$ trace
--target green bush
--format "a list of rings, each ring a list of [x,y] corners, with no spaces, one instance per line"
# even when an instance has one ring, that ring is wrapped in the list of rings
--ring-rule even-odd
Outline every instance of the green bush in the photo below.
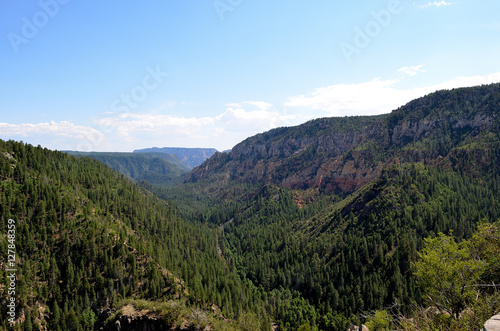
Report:
[[[371,331],[377,331],[388,330],[390,327],[392,322],[392,318],[387,311],[383,310],[378,310],[370,320],[365,323],[365,324],[370,330]]]

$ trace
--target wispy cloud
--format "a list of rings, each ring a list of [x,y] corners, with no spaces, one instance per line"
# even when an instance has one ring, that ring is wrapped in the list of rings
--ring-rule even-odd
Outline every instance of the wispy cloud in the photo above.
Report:
[[[57,149],[81,149],[85,147],[81,144],[86,141],[103,141],[105,137],[104,133],[91,127],[76,125],[67,121],[56,122],[52,121],[43,123],[22,123],[18,124],[0,123],[0,138],[5,139],[9,139],[24,140],[36,145],[40,144],[46,147]]]
[[[375,79],[371,81],[354,84],[339,84],[318,88],[308,94],[291,97],[285,104],[288,107],[295,108],[306,111],[317,110],[323,111],[324,116],[340,116],[363,115],[371,115],[387,113],[416,98],[421,97],[437,90],[471,86],[500,82],[500,72],[484,76],[459,77],[439,84],[408,89],[402,89],[397,87],[401,80],[387,80]]]
[[[231,103],[226,106],[230,107],[234,107],[239,108],[250,106],[252,106],[258,109],[259,110],[267,110],[271,109],[273,105],[269,103],[265,102],[257,101],[243,101],[245,102],[237,103]]]
[[[423,9],[431,7],[439,7],[451,5],[453,3],[447,2],[443,0],[444,1],[433,1],[422,4],[420,4],[414,3],[417,8]]]
[[[394,103],[392,96],[394,91],[393,86],[398,82],[395,80],[384,80],[376,79],[371,81],[355,84],[339,84],[315,89],[312,93],[308,94],[290,97],[284,106],[291,107],[298,107],[302,109],[309,109],[326,111],[325,115],[340,116],[368,114],[378,114],[384,112],[391,108]]]
[[[418,74],[419,73],[423,73],[427,71],[422,69],[423,65],[419,65],[417,66],[413,66],[400,68],[398,71],[406,75],[410,76],[414,76]]]
[[[113,141],[122,141],[135,148],[160,145],[165,146],[212,147],[223,149],[230,148],[247,137],[283,125],[283,115],[267,110],[271,105],[264,102],[244,102],[240,104],[229,104],[225,111],[215,116],[197,117],[185,117],[154,113],[126,113],[110,116],[97,120],[96,124],[101,127],[111,128],[110,133]]]
[[[296,117],[271,110],[272,104],[257,101],[228,104],[225,110],[214,116],[194,117],[176,116],[163,113],[156,110],[144,113],[125,112],[121,113],[104,113],[102,118],[93,121],[92,127],[76,125],[70,122],[28,123],[16,124],[0,123],[0,138],[7,139],[23,140],[27,142],[55,149],[90,151],[132,151],[133,149],[156,146],[214,147],[222,150],[231,148],[236,144],[250,136],[284,125],[287,120]]]
[[[16,124],[0,123],[0,131],[2,136],[9,136],[28,137],[32,135],[48,134],[60,137],[71,139],[73,138],[80,139],[90,135],[103,135],[100,132],[92,128],[83,126],[79,126],[67,121],[56,122],[52,121],[50,122],[33,124],[27,123]]]

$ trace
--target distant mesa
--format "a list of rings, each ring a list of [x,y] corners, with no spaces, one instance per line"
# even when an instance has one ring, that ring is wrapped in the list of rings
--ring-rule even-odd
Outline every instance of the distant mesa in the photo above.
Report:
[[[144,180],[154,185],[173,185],[181,181],[190,169],[175,155],[155,153],[128,153],[106,152],[86,152],[64,151],[68,154],[79,157],[89,157],[97,160],[105,164],[111,168],[138,182]]]
[[[162,148],[155,147],[143,149],[135,150],[134,149],[134,153],[157,153],[174,155],[178,157],[190,170],[202,164],[205,160],[209,158],[217,152],[217,150],[212,148],[188,148],[166,147]]]

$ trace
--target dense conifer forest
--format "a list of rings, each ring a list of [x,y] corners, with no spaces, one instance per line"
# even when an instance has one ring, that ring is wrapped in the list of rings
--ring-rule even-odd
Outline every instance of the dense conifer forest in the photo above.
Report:
[[[175,208],[160,200],[101,163],[89,158],[78,158],[62,153],[11,141],[1,141],[1,189],[2,251],[7,252],[7,227],[9,218],[17,221],[16,249],[19,268],[17,274],[18,314],[25,317],[17,329],[28,330],[44,327],[50,330],[92,330],[101,308],[114,306],[124,299],[141,299],[157,302],[173,301],[182,306],[203,308],[209,313],[209,303],[218,306],[225,317],[236,319],[250,310],[261,321],[269,323],[269,318],[262,308],[261,293],[258,288],[243,280],[219,257],[216,231],[202,224],[183,222]],[[5,261],[2,261],[2,285],[7,275]],[[3,304],[2,323],[5,329],[8,324]],[[2,300],[6,299],[6,288],[2,287]],[[174,322],[183,316],[173,316]]]

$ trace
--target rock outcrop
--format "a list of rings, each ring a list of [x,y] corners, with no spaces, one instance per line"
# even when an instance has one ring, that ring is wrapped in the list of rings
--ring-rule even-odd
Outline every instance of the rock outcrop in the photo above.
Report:
[[[263,182],[267,184],[278,184],[288,188],[303,189],[318,187],[331,191],[352,192],[378,176],[383,166],[380,162],[376,162],[370,150],[354,150],[365,142],[371,142],[375,141],[388,143],[388,133],[384,123],[377,122],[375,118],[365,118],[363,126],[355,131],[342,131],[336,119],[323,119],[312,121],[296,129],[277,129],[256,137],[250,138],[238,145],[228,154],[218,154],[191,172],[188,181],[194,182],[215,174],[219,176],[219,182],[229,179],[237,178],[246,182]],[[300,131],[315,132],[314,136],[301,135]],[[330,132],[326,134],[316,135],[317,130]],[[343,119],[343,122],[359,121],[355,119]],[[345,154],[352,151],[349,155]]]
[[[486,322],[482,330],[483,331],[500,331],[500,312],[499,314],[494,316]]]
[[[119,315],[109,322],[108,320],[113,314],[115,311],[108,309],[102,311],[99,317],[96,330],[105,331],[134,331],[138,330],[143,331],[158,331],[169,330],[173,327],[164,320],[155,315],[135,313]]]

